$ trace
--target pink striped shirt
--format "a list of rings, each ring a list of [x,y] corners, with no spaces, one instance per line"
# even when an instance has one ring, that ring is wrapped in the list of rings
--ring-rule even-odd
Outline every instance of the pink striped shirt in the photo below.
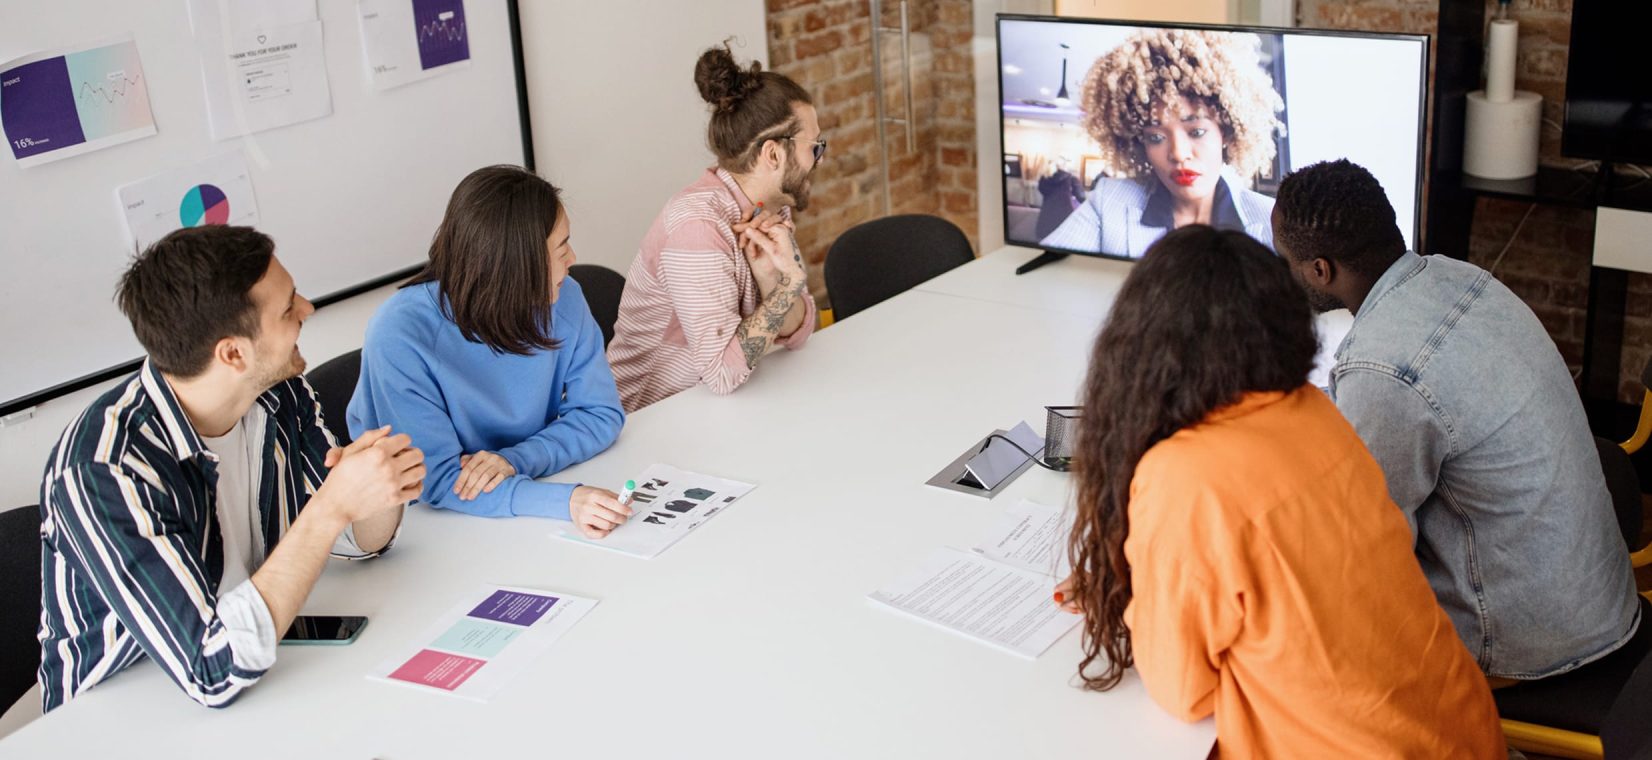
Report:
[[[750,216],[753,205],[728,172],[714,167],[668,202],[645,236],[627,279],[608,356],[625,410],[629,413],[703,382],[717,394],[728,394],[748,380],[752,371],[734,334],[742,320],[756,311],[759,303],[758,288],[748,262],[739,248],[732,224]],[[805,314],[801,327],[777,343],[794,350],[802,347],[814,330],[817,318],[813,299],[804,296]],[[790,208],[780,211],[789,220]]]

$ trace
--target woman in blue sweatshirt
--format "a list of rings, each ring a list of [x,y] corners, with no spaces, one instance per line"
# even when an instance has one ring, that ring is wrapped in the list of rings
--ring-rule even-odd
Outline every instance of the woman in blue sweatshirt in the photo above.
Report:
[[[535,481],[595,456],[615,442],[625,419],[615,382],[605,357],[603,338],[577,282],[565,276],[576,258],[569,242],[569,217],[552,184],[517,167],[495,166],[474,171],[457,185],[433,240],[425,269],[381,306],[367,327],[360,378],[346,416],[352,437],[387,424],[410,435],[425,454],[428,473],[421,498],[437,507],[486,516],[530,515],[573,520],[586,535],[601,538],[630,515],[612,491],[584,485]]]

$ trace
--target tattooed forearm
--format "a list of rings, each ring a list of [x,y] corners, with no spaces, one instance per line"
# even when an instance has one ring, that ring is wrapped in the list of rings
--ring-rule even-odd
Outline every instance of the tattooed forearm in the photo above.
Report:
[[[797,289],[789,276],[782,274],[773,291],[759,304],[759,308],[741,322],[734,335],[741,348],[748,367],[754,369],[759,361],[778,337],[787,317],[798,297]]]

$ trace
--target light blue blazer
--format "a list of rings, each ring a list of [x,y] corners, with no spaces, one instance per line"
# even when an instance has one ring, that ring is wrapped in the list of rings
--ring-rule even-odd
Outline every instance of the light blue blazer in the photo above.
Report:
[[[1044,248],[1140,258],[1151,244],[1171,229],[1166,191],[1154,176],[1124,179],[1102,177],[1087,200],[1039,243]],[[1271,214],[1275,199],[1243,187],[1228,172],[1218,179],[1217,199],[1212,222],[1216,228],[1241,230],[1272,249]]]

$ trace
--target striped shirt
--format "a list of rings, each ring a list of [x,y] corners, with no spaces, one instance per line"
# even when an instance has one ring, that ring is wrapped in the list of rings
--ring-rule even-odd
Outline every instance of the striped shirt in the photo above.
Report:
[[[227,706],[273,664],[276,635],[266,606],[250,581],[219,593],[226,552],[217,514],[217,456],[206,447],[162,374],[147,361],[136,375],[99,398],[68,427],[50,456],[42,488],[42,593],[40,681],[44,708],[48,712],[146,656],[156,661],[192,700],[211,707]],[[256,400],[265,417],[257,510],[267,556],[327,475],[323,459],[335,441],[326,430],[313,392],[301,377],[276,384]],[[334,546],[334,557],[361,559],[379,554],[360,552],[347,531]]]
[[[742,320],[756,311],[760,300],[756,281],[731,225],[749,217],[754,206],[727,171],[714,167],[668,202],[646,235],[628,276],[608,357],[627,414],[703,382],[717,394],[728,394],[747,381],[752,373],[735,333]],[[801,348],[815,329],[816,311],[812,298],[804,297],[804,322],[791,336],[775,341],[791,350]],[[789,219],[790,209],[781,209],[782,218]]]

